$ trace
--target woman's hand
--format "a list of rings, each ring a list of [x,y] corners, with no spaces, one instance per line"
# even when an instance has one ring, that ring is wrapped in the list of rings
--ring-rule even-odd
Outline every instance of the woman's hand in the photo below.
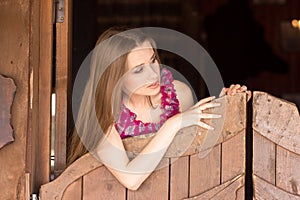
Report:
[[[241,93],[245,92],[247,95],[247,102],[251,97],[251,91],[247,90],[247,87],[244,85],[242,86],[238,84],[231,84],[229,88],[223,88],[220,94],[220,97],[226,95],[226,94],[229,95],[233,96],[237,93]]]
[[[218,114],[204,113],[202,112],[205,110],[211,108],[217,107],[221,105],[220,103],[212,102],[213,99],[215,99],[215,97],[209,97],[201,100],[189,109],[179,114],[181,122],[181,128],[188,127],[188,126],[197,125],[201,127],[207,129],[211,130],[215,129],[211,126],[207,124],[200,120],[205,119],[219,118],[222,116]]]

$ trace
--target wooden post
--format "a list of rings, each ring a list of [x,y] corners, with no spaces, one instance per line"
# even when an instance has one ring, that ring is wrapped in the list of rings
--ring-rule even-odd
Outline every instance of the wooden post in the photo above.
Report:
[[[71,55],[72,33],[72,0],[64,0],[64,12],[65,10],[64,22],[60,23],[56,23],[56,46],[55,81],[56,106],[55,119],[55,140],[54,151],[55,155],[54,170],[54,174],[56,178],[66,167],[67,145],[68,119],[71,114],[70,108],[71,100],[70,102],[71,92]]]

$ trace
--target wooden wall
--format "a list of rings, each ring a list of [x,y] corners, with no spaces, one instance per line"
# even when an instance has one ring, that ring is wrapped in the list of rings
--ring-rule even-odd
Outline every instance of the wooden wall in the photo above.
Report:
[[[0,74],[13,79],[16,85],[16,91],[14,100],[11,111],[11,122],[14,132],[14,142],[0,149],[0,177],[2,177],[0,184],[1,190],[0,195],[0,199],[29,199],[31,193],[37,193],[40,185],[50,181],[50,113],[51,91],[52,87],[51,80],[52,69],[53,17],[53,2],[34,0],[29,1],[11,0],[7,1],[5,0],[0,2],[0,39],[1,43],[0,50]]]
[[[1,190],[0,195],[0,199],[24,199],[25,191],[25,162],[26,142],[28,110],[29,74],[29,29],[30,25],[29,18],[30,14],[29,9],[29,4],[27,1],[9,0],[9,1],[0,1],[0,53],[0,74],[12,78],[15,82],[17,89],[12,107],[12,117],[11,122],[14,132],[15,141],[1,149],[0,150],[0,178],[1,176],[0,186]]]

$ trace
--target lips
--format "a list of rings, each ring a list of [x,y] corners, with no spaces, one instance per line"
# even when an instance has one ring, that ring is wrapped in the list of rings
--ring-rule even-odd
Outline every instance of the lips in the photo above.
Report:
[[[153,83],[146,88],[155,89],[159,86],[159,82],[157,81]]]

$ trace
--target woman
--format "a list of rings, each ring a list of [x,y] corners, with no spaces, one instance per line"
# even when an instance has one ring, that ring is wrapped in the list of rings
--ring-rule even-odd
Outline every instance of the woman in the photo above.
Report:
[[[112,28],[104,32],[97,41],[97,45],[93,53],[90,76],[85,89],[76,123],[76,131],[74,132],[70,149],[69,164],[90,150],[124,186],[135,191],[155,169],[161,160],[176,134],[182,128],[195,125],[208,129],[214,128],[200,120],[220,118],[221,114],[205,113],[201,111],[221,105],[212,101],[214,97],[205,98],[194,105],[192,93],[189,87],[182,82],[173,79],[171,72],[165,68],[160,68],[158,55],[156,51],[154,41],[138,30],[121,32],[125,29]],[[152,139],[139,154],[132,161],[128,158],[122,142],[123,138],[150,133],[155,133]],[[222,92],[233,95],[237,92],[247,92],[247,87],[238,85],[233,85]],[[92,114],[95,108],[97,121],[93,121]],[[97,129],[96,123],[100,123],[101,131]]]

